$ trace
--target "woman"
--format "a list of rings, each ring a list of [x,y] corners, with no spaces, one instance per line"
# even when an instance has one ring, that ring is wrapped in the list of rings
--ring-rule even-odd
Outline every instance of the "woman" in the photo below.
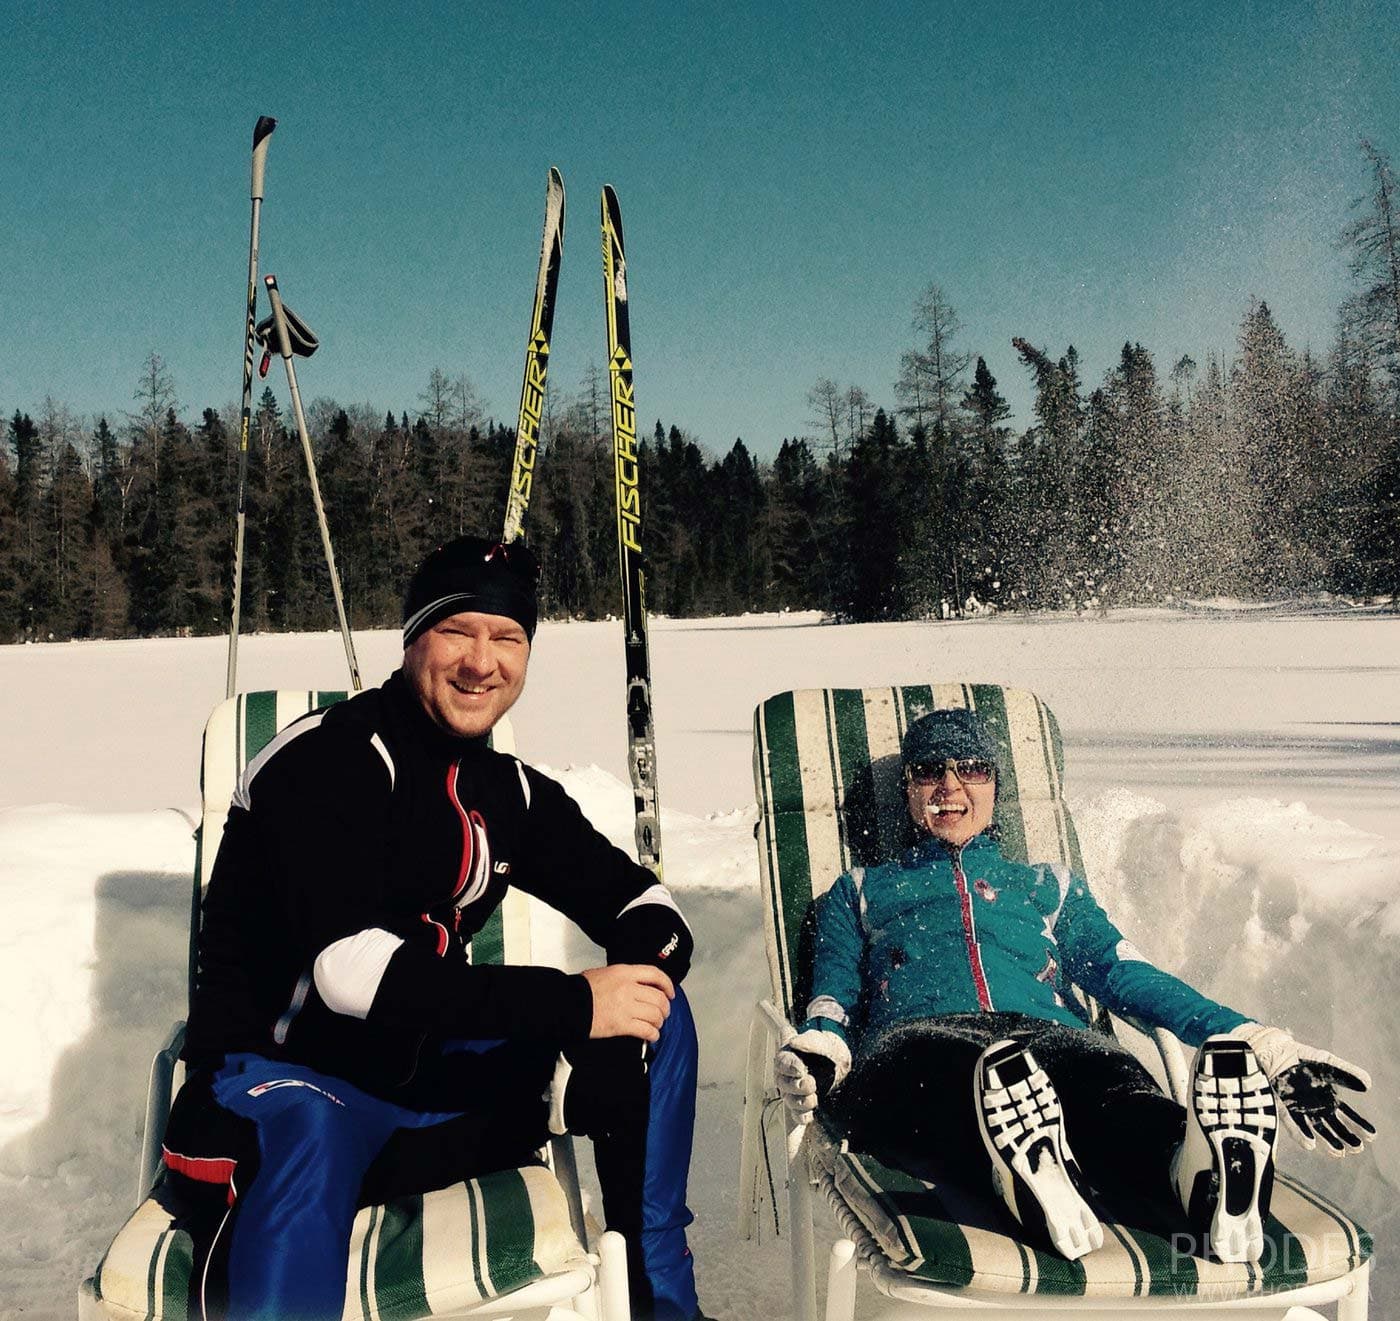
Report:
[[[918,839],[898,860],[844,874],[816,904],[812,995],[803,1029],[778,1054],[776,1076],[792,1113],[806,1123],[821,1100],[858,1147],[906,1169],[973,1188],[991,1182],[1027,1234],[1073,1260],[1101,1245],[1104,1236],[1087,1194],[1182,1209],[1206,1248],[1224,1262],[1260,1260],[1279,1120],[1309,1149],[1319,1136],[1336,1156],[1360,1149],[1376,1130],[1335,1094],[1338,1086],[1365,1091],[1366,1072],[1216,1003],[1146,961],[1110,921],[1081,878],[1060,865],[1025,865],[1003,857],[995,835],[998,746],[974,712],[936,711],[911,724],[901,747],[908,808]],[[1091,1031],[1066,990],[1070,981],[1118,1014],[1166,1028],[1197,1051],[1186,1110],[1164,1095],[1141,1064],[1113,1039]]]

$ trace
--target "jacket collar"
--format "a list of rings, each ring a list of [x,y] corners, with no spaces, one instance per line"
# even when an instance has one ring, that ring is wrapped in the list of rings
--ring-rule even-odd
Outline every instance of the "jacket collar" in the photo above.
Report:
[[[927,835],[905,851],[904,860],[905,866],[914,867],[928,865],[987,850],[997,850],[997,843],[985,832],[974,837],[958,849],[951,848],[941,840]]]
[[[486,750],[489,745],[489,736],[470,738],[459,737],[442,728],[428,715],[400,668],[392,673],[383,686],[384,695],[397,721],[412,740],[430,753],[450,760]]]

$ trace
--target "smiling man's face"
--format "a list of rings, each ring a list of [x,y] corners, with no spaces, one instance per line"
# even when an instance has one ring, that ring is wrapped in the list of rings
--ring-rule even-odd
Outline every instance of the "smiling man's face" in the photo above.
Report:
[[[405,677],[429,716],[443,729],[459,737],[482,737],[510,709],[523,691],[531,641],[518,621],[502,615],[465,612],[450,616],[420,635],[404,653],[403,668]]]

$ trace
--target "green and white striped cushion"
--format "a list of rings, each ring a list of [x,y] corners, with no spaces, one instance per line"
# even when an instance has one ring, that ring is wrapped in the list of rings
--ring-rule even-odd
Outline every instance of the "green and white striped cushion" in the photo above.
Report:
[[[1029,1247],[1006,1232],[1006,1220],[989,1204],[885,1166],[868,1156],[841,1151],[836,1138],[817,1127],[810,1151],[824,1179],[872,1236],[891,1263],[923,1281],[988,1293],[1121,1297],[1207,1295],[1216,1302],[1344,1277],[1372,1256],[1371,1236],[1324,1198],[1284,1175],[1277,1176],[1265,1252],[1259,1264],[1222,1264],[1190,1255],[1184,1244],[1129,1225],[1104,1222],[1105,1245],[1075,1262]]]
[[[812,901],[853,865],[869,865],[898,854],[909,829],[897,749],[908,724],[933,709],[972,708],[981,714],[1001,748],[996,820],[1006,855],[1024,861],[1064,863],[1082,872],[1080,848],[1062,791],[1063,753],[1057,722],[1047,707],[1031,692],[992,685],[947,683],[861,689],[799,690],[776,695],[760,705],[755,714],[755,779],[760,815],[758,839],[764,903],[765,940],[775,1000],[794,1018],[805,970],[798,966],[803,923]],[[1339,1278],[1371,1256],[1371,1237],[1323,1198],[1281,1175],[1277,1181],[1265,1268],[1226,1266],[1172,1252],[1170,1243],[1137,1229],[1108,1224],[1105,1246],[1076,1264],[1029,1248],[1010,1236],[996,1206],[884,1166],[869,1156],[842,1150],[838,1136],[815,1124],[807,1146],[820,1176],[896,1266],[919,1278],[954,1287],[1001,1292],[1124,1295],[1213,1292],[1225,1298]]]
[[[571,1228],[565,1196],[553,1175],[541,1166],[492,1174],[436,1192],[361,1210],[353,1229],[343,1321],[409,1321],[449,1313],[520,1288],[536,1279],[584,1264],[585,1256]],[[157,1198],[145,1201],[120,1231],[97,1270],[92,1287],[103,1313],[114,1318],[145,1318],[149,1321],[185,1321],[192,1259],[191,1239]]]
[[[490,1175],[434,1193],[360,1211],[353,1230],[345,1318],[407,1321],[445,1313],[517,1289],[535,1278],[583,1263],[585,1253],[571,1227],[565,1194],[552,1173],[541,1166]],[[285,691],[243,693],[216,706],[205,728],[201,773],[204,802],[195,875],[196,899],[207,882],[232,796],[245,767],[278,731],[299,717],[345,698],[345,692]],[[105,1316],[184,1319],[192,1251],[189,1233],[177,1227],[159,1192],[137,1208],[110,1247],[91,1285]],[[472,943],[472,958],[481,964],[531,961],[531,899],[514,889]],[[509,753],[515,748],[510,727],[503,719],[492,732],[492,746]]]

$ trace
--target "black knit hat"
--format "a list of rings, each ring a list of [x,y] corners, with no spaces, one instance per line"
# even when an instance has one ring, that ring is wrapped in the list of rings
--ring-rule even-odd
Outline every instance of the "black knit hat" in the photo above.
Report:
[[[1000,758],[999,747],[982,720],[971,710],[953,709],[929,712],[908,727],[901,746],[901,758],[904,764],[936,763],[942,759],[976,758],[998,765]]]
[[[532,640],[536,628],[538,563],[523,542],[503,543],[465,535],[439,547],[429,554],[412,577],[403,603],[403,645],[406,650],[418,637],[444,619],[461,612],[475,612],[505,616],[518,622]]]

